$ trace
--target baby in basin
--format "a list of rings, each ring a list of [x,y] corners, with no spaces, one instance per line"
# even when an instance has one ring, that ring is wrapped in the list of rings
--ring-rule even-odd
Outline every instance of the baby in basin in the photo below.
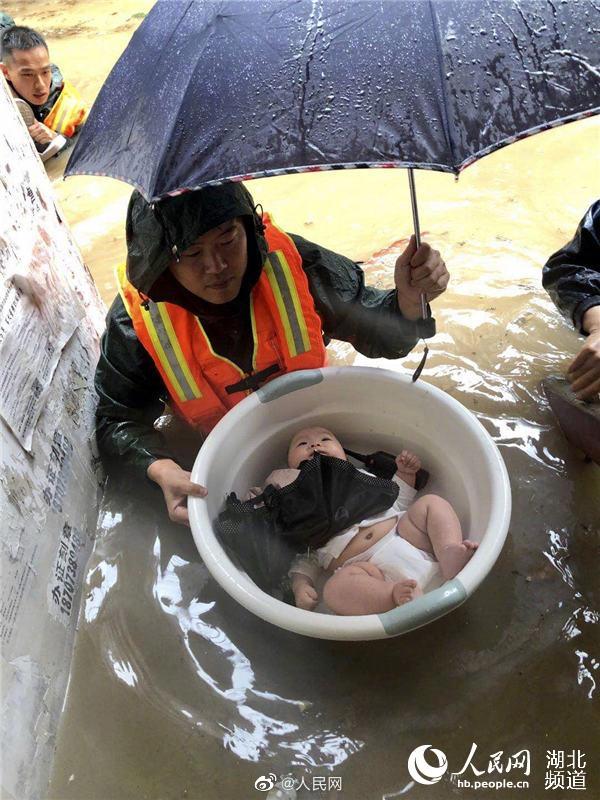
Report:
[[[445,581],[453,578],[471,558],[479,544],[463,538],[459,520],[451,505],[438,495],[428,494],[415,500],[415,476],[421,466],[419,458],[409,451],[403,451],[396,459],[397,471],[393,478],[399,489],[398,498],[391,508],[372,518],[366,519],[333,537],[323,546],[294,560],[289,572],[296,606],[312,611],[319,602],[315,583],[323,570],[329,576],[323,588],[323,599],[330,610],[341,615],[356,615],[381,613],[408,602],[421,594],[424,587],[439,573]],[[268,477],[266,483],[281,488],[291,483],[299,476],[299,464],[317,454],[347,461],[344,449],[333,433],[323,427],[310,427],[298,431],[291,440],[288,451],[288,469],[275,470]]]

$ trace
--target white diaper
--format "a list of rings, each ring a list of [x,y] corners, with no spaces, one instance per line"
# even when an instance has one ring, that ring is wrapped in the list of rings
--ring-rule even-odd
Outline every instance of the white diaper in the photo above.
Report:
[[[363,561],[367,561],[380,569],[388,581],[395,582],[408,579],[412,579],[416,581],[419,587],[423,590],[436,578],[440,578],[441,573],[439,563],[433,556],[417,548],[401,537],[393,530],[365,551],[356,556],[345,561],[344,566]]]

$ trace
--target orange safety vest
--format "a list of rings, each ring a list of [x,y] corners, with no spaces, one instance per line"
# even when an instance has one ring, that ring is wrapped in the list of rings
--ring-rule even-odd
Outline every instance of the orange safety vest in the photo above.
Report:
[[[70,138],[75,134],[77,127],[81,125],[85,118],[87,112],[77,91],[69,82],[65,81],[61,92],[48,115],[44,120],[44,124],[56,132]]]
[[[300,254],[289,236],[273,224],[266,213],[263,219],[269,251],[260,276],[250,295],[250,312],[254,347],[251,374],[246,374],[229,359],[215,352],[199,319],[191,312],[173,303],[155,302],[143,296],[126,278],[125,264],[118,269],[117,276],[120,292],[138,338],[153,360],[162,377],[174,408],[187,422],[207,434],[227,412],[258,386],[282,374],[298,370],[323,367],[326,362],[321,320],[315,308]],[[265,370],[267,375],[255,376]]]

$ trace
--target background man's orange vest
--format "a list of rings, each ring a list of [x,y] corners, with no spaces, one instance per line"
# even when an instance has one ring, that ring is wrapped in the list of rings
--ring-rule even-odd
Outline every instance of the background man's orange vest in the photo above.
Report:
[[[250,295],[250,311],[254,345],[252,372],[249,376],[231,361],[215,352],[199,320],[194,314],[175,304],[145,300],[126,278],[124,264],[118,274],[121,294],[139,340],[151,356],[162,377],[174,408],[191,424],[204,432],[210,431],[226,412],[258,386],[258,381],[252,377],[264,371],[265,375],[259,376],[261,385],[279,375],[297,370],[323,367],[326,360],[321,321],[316,311],[303,268],[300,254],[287,234],[275,226],[265,213],[265,234],[269,250],[259,279]]]
[[[71,138],[85,119],[87,111],[78,93],[75,89],[69,82],[65,81],[61,92],[48,115],[44,121],[45,125],[58,133]]]

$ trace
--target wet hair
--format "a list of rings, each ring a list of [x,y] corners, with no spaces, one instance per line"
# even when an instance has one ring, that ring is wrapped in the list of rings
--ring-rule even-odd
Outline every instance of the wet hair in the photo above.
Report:
[[[0,31],[0,60],[6,62],[7,58],[12,57],[13,50],[29,50],[37,47],[42,46],[48,51],[48,47],[42,35],[33,29],[28,27],[14,25]]]

